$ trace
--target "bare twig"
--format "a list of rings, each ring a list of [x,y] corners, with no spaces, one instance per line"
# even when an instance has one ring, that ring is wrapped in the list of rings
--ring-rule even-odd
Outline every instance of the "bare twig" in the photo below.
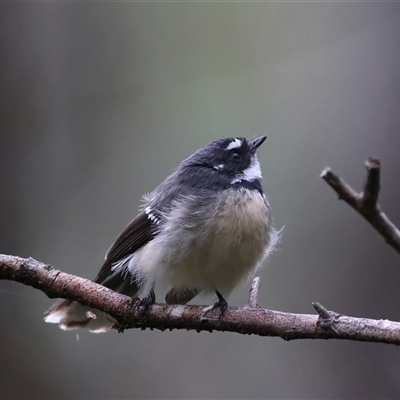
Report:
[[[317,302],[312,303],[313,306],[318,313],[321,318],[324,319],[328,319],[332,317],[332,313],[329,311],[319,303]]]
[[[330,330],[336,333],[338,333],[335,327],[335,326],[338,321],[340,317],[340,315],[328,310],[319,303],[317,302],[312,303],[312,304],[316,311],[318,312],[319,316],[317,324],[321,329],[326,330]]]
[[[250,307],[258,307],[258,298],[261,284],[261,280],[260,277],[255,277],[252,282],[252,284],[251,288],[249,292],[249,300],[247,306]]]
[[[344,339],[361,341],[379,342],[400,345],[400,323],[386,320],[376,320],[361,318],[356,318],[340,315],[327,310],[317,303],[313,303],[319,315],[299,314],[281,312],[264,309],[257,307],[228,307],[222,319],[202,319],[205,307],[196,305],[177,305],[155,304],[149,308],[144,316],[142,310],[138,306],[138,301],[110,290],[89,280],[64,273],[31,258],[27,259],[12,256],[0,255],[0,278],[20,282],[41,290],[51,298],[60,297],[78,301],[84,304],[108,313],[116,322],[115,328],[120,331],[131,328],[152,329],[181,329],[201,331],[226,331],[264,336],[276,336],[288,340],[309,338],[314,339]],[[254,288],[259,287],[259,281],[255,281]]]
[[[380,161],[376,158],[369,158],[365,163],[367,171],[367,177],[363,192],[358,193],[340,177],[334,173],[329,167],[322,171],[321,176],[337,193],[340,199],[344,200],[365,218],[385,239],[387,243],[393,247],[396,251],[400,253],[400,232],[397,228],[381,210],[377,202],[380,188]]]
[[[380,186],[380,159],[370,157],[365,163],[367,171],[367,177],[363,192],[361,198],[364,208],[368,209],[373,210],[377,208],[377,203],[379,194]]]

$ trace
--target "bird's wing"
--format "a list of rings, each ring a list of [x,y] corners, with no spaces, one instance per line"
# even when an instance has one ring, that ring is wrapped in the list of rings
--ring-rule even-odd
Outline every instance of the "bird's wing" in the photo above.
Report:
[[[157,233],[157,221],[155,221],[143,210],[132,220],[117,238],[116,240],[107,252],[105,261],[96,278],[95,277],[95,282],[102,283],[114,273],[112,270],[112,265],[138,250],[141,247],[154,238]]]

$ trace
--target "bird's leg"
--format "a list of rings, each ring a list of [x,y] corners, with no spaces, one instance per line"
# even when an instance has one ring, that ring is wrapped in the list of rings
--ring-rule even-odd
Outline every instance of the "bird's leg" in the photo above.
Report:
[[[215,292],[218,297],[218,302],[215,303],[212,309],[220,309],[220,313],[219,320],[221,320],[228,306],[228,304],[227,302],[218,290],[215,291]]]

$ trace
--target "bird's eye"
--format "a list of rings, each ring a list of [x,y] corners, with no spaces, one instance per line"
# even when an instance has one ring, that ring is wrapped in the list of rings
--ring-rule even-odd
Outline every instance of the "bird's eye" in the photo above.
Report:
[[[232,158],[235,160],[239,160],[241,159],[241,155],[237,152],[233,152],[232,154]]]

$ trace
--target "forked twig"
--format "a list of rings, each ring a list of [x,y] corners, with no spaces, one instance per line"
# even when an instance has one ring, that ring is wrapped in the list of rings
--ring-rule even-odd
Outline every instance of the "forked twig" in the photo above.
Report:
[[[398,229],[381,210],[378,201],[380,186],[380,159],[370,157],[365,164],[367,171],[367,178],[362,192],[355,191],[350,185],[337,175],[328,167],[323,170],[320,176],[334,189],[341,199],[345,201],[358,212],[385,238],[386,242],[390,245],[400,254],[400,232]]]

